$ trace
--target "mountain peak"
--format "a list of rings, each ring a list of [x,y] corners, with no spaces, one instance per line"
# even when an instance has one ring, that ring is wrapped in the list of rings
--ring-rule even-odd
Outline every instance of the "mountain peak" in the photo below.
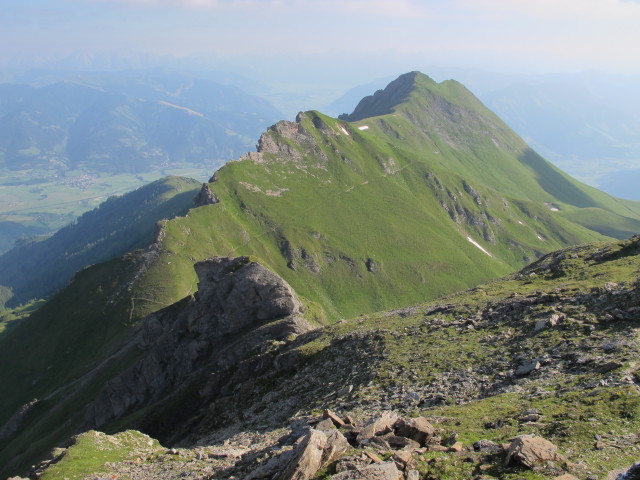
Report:
[[[373,94],[362,99],[351,114],[340,116],[340,118],[350,121],[357,121],[366,118],[388,114],[393,112],[398,105],[406,101],[411,92],[416,88],[418,81],[423,80],[436,84],[430,77],[417,71],[412,71],[399,76],[398,78],[390,83],[382,90],[378,90]]]

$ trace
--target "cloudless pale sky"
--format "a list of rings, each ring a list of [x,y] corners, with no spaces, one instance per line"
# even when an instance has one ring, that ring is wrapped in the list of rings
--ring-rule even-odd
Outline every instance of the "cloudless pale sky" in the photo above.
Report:
[[[482,67],[507,73],[518,72],[540,73],[594,69],[618,73],[640,73],[640,2],[628,0],[193,0],[2,0],[0,12],[0,66],[36,66],[71,55],[86,56],[108,52],[125,56],[133,53],[179,57],[196,55],[224,58],[261,56],[280,57],[311,54],[357,63],[359,55],[382,62],[426,63],[467,67]]]

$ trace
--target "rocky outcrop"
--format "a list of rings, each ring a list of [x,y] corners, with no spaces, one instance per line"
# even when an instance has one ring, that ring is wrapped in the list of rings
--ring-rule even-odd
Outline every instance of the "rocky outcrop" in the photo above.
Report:
[[[258,263],[252,262],[246,257],[232,259],[217,257],[206,261],[196,263],[194,267],[199,278],[198,290],[193,310],[191,323],[204,321],[209,322],[214,319],[218,333],[224,335],[235,333],[252,324],[299,314],[301,305],[290,286],[278,276]]]
[[[219,200],[215,194],[211,190],[208,185],[209,184],[204,183],[201,189],[198,194],[194,197],[193,201],[195,206],[197,207],[219,203]]]
[[[279,341],[312,329],[311,325],[300,316],[301,304],[289,285],[271,271],[246,257],[232,258],[216,257],[196,264],[195,269],[199,277],[198,292],[192,300],[182,302],[149,316],[144,322],[134,340],[121,351],[123,356],[143,351],[143,356],[129,368],[108,380],[93,402],[85,410],[85,428],[98,428],[152,402],[164,402],[170,397],[174,399],[196,382],[200,384],[198,393],[187,400],[190,405],[204,405],[206,399],[219,393],[225,384],[241,381],[254,372],[236,368],[237,364],[260,345],[270,341]],[[188,410],[181,415],[186,418],[196,413]],[[166,429],[166,421],[157,419],[153,422],[161,422]],[[213,376],[206,372],[217,372]]]
[[[238,160],[249,160],[259,164],[265,161],[265,154],[278,156],[279,161],[293,161],[297,163],[307,155],[311,155],[324,162],[328,160],[327,156],[318,145],[313,135],[303,127],[302,120],[307,116],[311,116],[312,125],[324,134],[336,134],[322,119],[312,112],[300,112],[296,117],[296,121],[292,122],[283,120],[269,127],[267,131],[259,138],[256,152],[249,152]]]

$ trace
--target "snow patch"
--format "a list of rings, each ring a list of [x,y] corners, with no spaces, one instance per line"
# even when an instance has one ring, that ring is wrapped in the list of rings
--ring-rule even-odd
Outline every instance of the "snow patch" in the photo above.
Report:
[[[492,255],[480,245],[469,236],[467,236],[467,240],[478,248],[487,255],[491,257],[492,257]]]
[[[365,125],[358,127],[358,130],[364,131],[362,130],[368,130],[369,128],[369,126],[368,125]]]
[[[340,126],[341,129],[344,134],[349,136],[349,132],[346,130],[344,126]]]

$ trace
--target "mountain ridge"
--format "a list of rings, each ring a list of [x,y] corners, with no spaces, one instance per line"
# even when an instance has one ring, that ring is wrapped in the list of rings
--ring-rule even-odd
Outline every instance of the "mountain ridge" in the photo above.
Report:
[[[314,111],[299,114],[296,122],[280,121],[261,136],[257,150],[220,168],[205,187],[218,202],[193,208],[184,216],[161,222],[157,242],[146,249],[81,271],[74,282],[0,340],[0,361],[12,367],[0,372],[0,382],[13,385],[0,410],[1,423],[34,397],[47,399],[28,418],[30,430],[16,432],[11,449],[27,448],[35,435],[49,446],[78,427],[64,412],[77,412],[89,403],[99,384],[79,380],[123,343],[145,319],[163,310],[175,313],[192,301],[198,279],[194,264],[212,257],[245,257],[280,276],[296,293],[304,307],[304,318],[313,323],[329,323],[413,305],[502,276],[555,249],[582,242],[607,240],[606,236],[571,219],[589,205],[589,220],[600,220],[599,231],[611,230],[622,217],[630,221],[618,234],[630,231],[640,222],[639,204],[624,203],[579,184],[549,165],[457,82],[436,83],[421,74],[413,74],[415,100],[399,103],[393,113],[352,122],[331,118]],[[129,368],[141,351],[113,365],[115,374]],[[105,427],[114,428],[130,414],[125,408],[121,417]],[[259,365],[249,362],[243,366],[251,373]],[[567,184],[570,192],[553,193]]]

